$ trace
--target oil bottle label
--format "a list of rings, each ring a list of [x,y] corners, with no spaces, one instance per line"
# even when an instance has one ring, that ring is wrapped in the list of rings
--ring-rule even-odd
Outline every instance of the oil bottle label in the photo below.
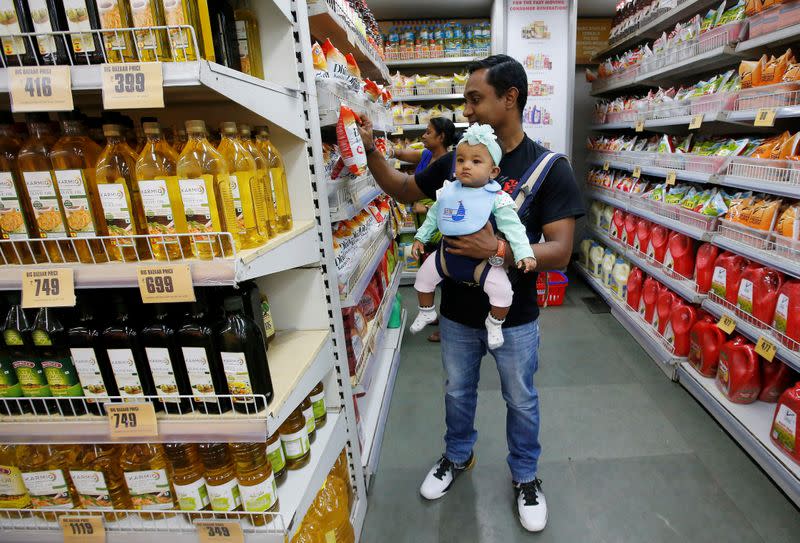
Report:
[[[794,453],[796,449],[797,425],[797,413],[784,404],[779,405],[772,431],[772,437],[776,440],[788,451]]]
[[[265,296],[261,296],[261,305],[263,322],[266,334],[266,338],[269,338],[275,335],[275,328],[268,299]]]
[[[286,458],[293,460],[301,457],[310,450],[310,445],[308,435],[305,427],[301,430],[292,434],[281,434],[280,438],[284,448]]]
[[[91,30],[91,24],[89,18],[89,14],[85,0],[64,0],[63,3],[67,18],[68,27],[70,31],[87,31]],[[93,37],[91,33],[71,34],[72,47],[75,53],[90,53],[95,51]]]
[[[175,403],[180,401],[178,397],[179,393],[173,370],[168,348],[157,348],[147,347],[145,350],[151,372],[157,393],[159,397],[165,398],[163,401]]]
[[[177,497],[180,509],[186,511],[192,511],[204,509],[210,502],[205,479],[202,477],[197,480],[186,485],[173,484],[174,489]]]
[[[246,21],[239,20],[235,21],[236,32],[236,36],[239,43],[239,53],[240,57],[247,57],[249,52],[248,47],[247,35],[246,26]]]
[[[195,401],[212,402],[216,402],[215,391],[208,360],[205,348],[199,347],[183,347],[182,350],[184,359]]]
[[[286,462],[281,439],[277,439],[274,443],[267,443],[267,455],[274,473],[278,473],[284,469]]]
[[[132,499],[134,509],[156,510],[173,509],[173,500],[167,474],[163,468],[156,470],[132,471],[123,473]]]
[[[30,360],[16,360],[11,362],[25,397],[47,397],[51,396],[51,392],[46,380],[42,367],[36,361]]]
[[[76,490],[79,495],[82,506],[87,509],[102,510],[113,510],[113,505],[109,490],[103,472],[98,471],[71,470],[69,472]]]
[[[13,466],[4,465],[0,465],[0,507],[18,509],[30,507],[31,503],[22,475],[19,469]]]
[[[83,394],[88,397],[87,402],[92,403],[96,402],[91,397],[108,395],[102,376],[94,348],[70,348],[72,362],[76,370],[83,389]]]
[[[270,473],[267,479],[262,482],[252,486],[239,485],[243,507],[244,510],[250,512],[264,512],[271,508],[276,502],[278,495],[273,473]]]
[[[46,0],[28,0],[28,4],[34,29],[36,32],[47,33],[51,33],[53,30],[48,12]],[[40,55],[52,54],[56,52],[56,45],[54,37],[50,35],[40,35],[36,38]]]
[[[3,50],[6,55],[24,55],[26,52],[25,42],[24,38],[17,36],[11,37],[12,34],[20,34],[21,30],[19,24],[19,16],[14,5],[14,0],[0,0],[0,11],[4,16],[3,24],[0,24],[0,35],[2,39]]]
[[[24,217],[18,195],[11,172],[0,172],[0,230],[3,239],[28,239],[28,232],[26,226]]]
[[[107,353],[120,395],[124,397],[139,397],[144,395],[143,387],[140,380],[132,351],[129,349],[108,349]]]
[[[20,384],[10,358],[3,353],[0,353],[0,397],[5,398],[14,398],[23,396],[23,390]],[[4,494],[0,491],[0,497]]]
[[[302,411],[304,417],[306,421],[306,431],[309,435],[315,431],[316,427],[315,418],[313,409],[313,405]]]
[[[184,15],[182,3],[180,0],[164,0],[163,6],[166,23],[169,26],[182,26],[188,24]],[[185,29],[170,29],[170,38],[174,49],[182,49],[187,48],[189,44],[188,31]]]
[[[310,396],[310,400],[312,403],[312,405],[314,416],[317,420],[323,417],[326,413],[326,407],[324,399],[324,392],[320,392],[319,394]]]
[[[275,168],[270,168],[270,188],[272,195],[273,206],[277,216],[280,218],[284,215],[282,208],[283,204],[279,204],[276,191],[280,189],[280,185],[283,173],[283,169],[280,167]],[[275,188],[277,184],[279,188]]]
[[[138,0],[130,3],[133,21],[133,26],[139,28],[145,28],[157,26],[156,18],[150,0]],[[144,30],[140,30],[135,32],[138,45],[140,49],[156,49],[156,31]]]
[[[62,469],[32,472],[23,472],[22,477],[26,487],[32,499],[32,504],[34,508],[40,508],[47,507],[63,509],[73,509],[73,504],[70,495],[68,486]]]
[[[159,234],[176,233],[173,212],[169,198],[166,180],[147,180],[145,181],[139,181],[138,185],[147,222],[148,234]]]
[[[22,173],[40,233],[43,238],[67,238],[66,226],[63,221],[61,208],[53,180],[49,171],[31,171]]]
[[[129,236],[135,233],[133,230],[133,225],[130,208],[130,201],[127,189],[124,184],[124,180],[119,180],[120,182],[98,185],[98,190],[103,208],[103,212],[109,232],[110,236]],[[132,241],[126,241],[127,245]]]
[[[248,225],[244,215],[240,187],[240,180],[244,180],[247,172],[235,172],[235,174],[230,175],[230,184],[235,214],[236,215],[237,227],[240,231],[248,227],[254,227],[256,224]]]
[[[221,352],[222,363],[229,389],[231,395],[249,395],[253,394],[252,386],[244,353],[238,352]],[[234,397],[233,400],[236,403],[247,403],[254,402],[254,398]]]
[[[779,332],[785,335],[787,327],[788,312],[789,306],[789,299],[787,295],[781,292],[778,297],[773,327]]]
[[[241,499],[237,481],[235,478],[221,485],[213,485],[207,484],[207,489],[211,505],[213,511],[233,511],[241,505]]]
[[[93,219],[85,182],[82,171],[78,169],[70,170],[56,170],[55,174],[71,237],[93,237],[97,234]]]
[[[77,372],[70,358],[66,357],[62,358],[45,358],[40,361],[43,371],[53,397],[79,397],[83,395]]]
[[[206,183],[204,179],[180,179],[179,185],[189,232],[193,233],[214,232],[209,200],[206,191]]]
[[[122,14],[120,4],[121,0],[105,0],[97,3],[101,27],[104,29],[109,29],[122,28],[128,25],[123,25],[122,18]],[[103,37],[108,50],[126,50],[125,38],[123,32],[118,35],[110,34],[104,34]]]

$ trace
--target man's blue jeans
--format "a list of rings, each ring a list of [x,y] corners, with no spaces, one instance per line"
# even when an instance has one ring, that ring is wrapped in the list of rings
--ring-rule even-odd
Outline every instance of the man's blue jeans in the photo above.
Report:
[[[505,341],[502,347],[492,352],[500,375],[502,394],[507,406],[506,434],[509,451],[507,459],[514,481],[519,483],[530,482],[536,478],[538,461],[541,451],[538,435],[539,431],[539,401],[533,378],[538,366],[539,327],[538,320],[527,324],[503,329]],[[442,359],[446,377],[446,392],[445,399],[447,431],[445,437],[447,459],[457,464],[464,464],[469,458],[477,438],[477,432],[474,427],[481,359],[487,352],[487,333],[485,329],[471,328],[440,317]]]

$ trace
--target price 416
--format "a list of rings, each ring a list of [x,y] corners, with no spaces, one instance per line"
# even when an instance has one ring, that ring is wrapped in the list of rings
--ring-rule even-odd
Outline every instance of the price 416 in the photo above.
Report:
[[[52,85],[50,76],[37,76],[35,77],[27,77],[24,86],[24,91],[31,97],[48,97],[52,96]]]

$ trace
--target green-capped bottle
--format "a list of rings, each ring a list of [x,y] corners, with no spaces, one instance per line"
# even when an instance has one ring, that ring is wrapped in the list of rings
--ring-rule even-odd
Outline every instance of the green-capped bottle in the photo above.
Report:
[[[7,314],[3,329],[3,341],[24,397],[29,398],[45,398],[51,396],[51,392],[42,368],[34,352],[31,336],[31,329],[25,313],[19,303],[13,303]],[[23,403],[23,409],[32,408],[34,412],[40,414],[57,413],[55,402],[46,400],[31,400]]]
[[[69,348],[67,331],[58,317],[57,310],[50,308],[40,308],[34,321],[31,334],[32,340],[38,361],[43,371],[52,396],[63,399],[58,400],[60,412],[66,415],[80,415],[86,412],[85,406],[82,400],[71,401],[67,398],[83,398],[83,391],[78,374],[71,357]]]

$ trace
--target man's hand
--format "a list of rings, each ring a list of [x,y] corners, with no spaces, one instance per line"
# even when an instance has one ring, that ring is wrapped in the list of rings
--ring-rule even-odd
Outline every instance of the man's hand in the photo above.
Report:
[[[487,222],[485,226],[480,230],[472,234],[456,237],[444,237],[449,246],[446,250],[452,254],[459,255],[482,260],[488,259],[496,254],[498,250],[498,240],[495,234],[491,223]]]
[[[536,267],[536,261],[532,258],[528,257],[521,260],[517,263],[517,268],[524,271],[525,273],[529,273],[535,271]]]
[[[415,239],[411,249],[412,258],[419,259],[425,248],[424,244],[420,241]]]
[[[375,145],[373,137],[373,124],[371,120],[365,115],[360,115],[361,122],[359,125],[359,132],[363,142],[365,150],[372,149]]]

